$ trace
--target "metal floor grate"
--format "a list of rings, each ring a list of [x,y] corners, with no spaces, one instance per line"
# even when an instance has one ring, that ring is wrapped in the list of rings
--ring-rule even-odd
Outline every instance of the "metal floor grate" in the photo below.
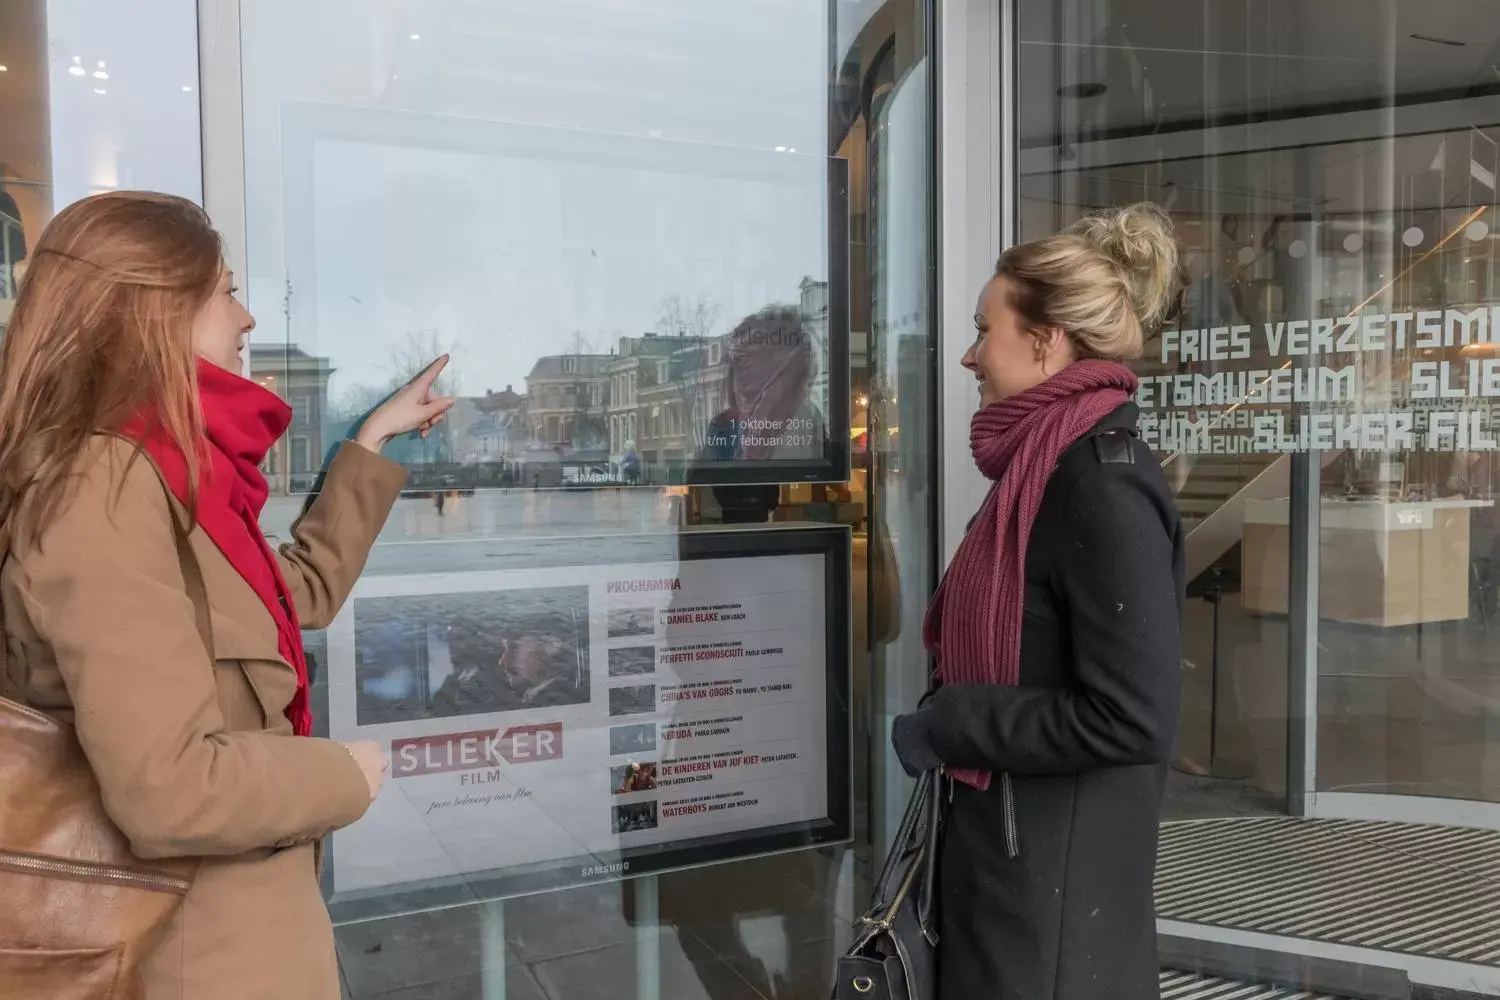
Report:
[[[1280,818],[1237,818],[1164,824],[1155,884],[1158,917],[1163,918],[1500,967],[1500,833],[1448,827],[1363,821]]]
[[[1329,995],[1290,990],[1272,986],[1262,986],[1180,972],[1164,972],[1160,975],[1160,988],[1162,1000],[1341,1000]]]

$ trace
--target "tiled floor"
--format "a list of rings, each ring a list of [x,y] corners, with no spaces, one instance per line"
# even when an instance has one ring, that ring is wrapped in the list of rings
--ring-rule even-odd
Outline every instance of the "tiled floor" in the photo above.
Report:
[[[465,1000],[485,997],[486,967],[503,954],[506,1000],[631,1000],[636,997],[643,940],[657,952],[660,997],[675,1000],[784,1000],[825,996],[835,960],[846,943],[856,893],[845,852],[831,851],[790,855],[662,876],[659,881],[660,925],[654,936],[635,919],[634,883],[611,884],[506,901],[502,906],[503,933],[478,905],[343,926],[336,930],[347,995],[353,1000]]]

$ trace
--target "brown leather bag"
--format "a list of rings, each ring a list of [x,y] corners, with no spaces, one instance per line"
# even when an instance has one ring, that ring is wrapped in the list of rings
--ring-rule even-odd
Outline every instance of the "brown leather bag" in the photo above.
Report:
[[[138,972],[142,958],[158,943],[191,885],[199,864],[196,859],[142,860],[134,855],[127,839],[106,814],[97,782],[71,725],[6,697],[0,697],[0,985],[0,994],[7,1000],[133,1000],[141,994]],[[208,605],[202,575],[181,523],[174,517],[178,555],[210,663],[213,657]],[[13,695],[8,643],[0,617],[0,695]]]

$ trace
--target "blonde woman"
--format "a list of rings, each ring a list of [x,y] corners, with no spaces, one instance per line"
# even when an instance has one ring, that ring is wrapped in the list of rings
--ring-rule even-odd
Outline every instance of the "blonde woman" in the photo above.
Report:
[[[1177,257],[1168,219],[1152,206],[1137,206],[1085,219],[1061,234],[1009,249],[981,294],[975,318],[977,337],[961,361],[979,382],[979,407],[970,424],[975,464],[993,484],[930,604],[925,632],[940,684],[927,706],[896,720],[892,738],[899,758],[913,775],[942,766],[954,781],[940,863],[938,994],[942,1000],[1153,1000],[1159,995],[1152,880],[1167,754],[1176,734],[1183,543],[1178,515],[1159,463],[1136,435],[1135,377],[1124,363],[1140,354],[1144,327],[1158,322],[1171,297]]]
[[[180,198],[111,192],[69,206],[47,227],[33,253],[0,359],[0,603],[10,641],[6,689],[28,704],[73,723],[108,812],[141,858],[202,858],[196,877],[164,938],[145,959],[140,987],[145,998],[336,1000],[340,994],[331,927],[316,881],[316,842],[363,815],[381,786],[388,761],[374,743],[343,744],[311,737],[307,668],[299,630],[326,626],[350,591],[407,476],[378,452],[394,436],[432,427],[452,403],[430,393],[442,359],[375,411],[332,461],[322,492],[279,550],[269,547],[257,524],[268,488],[258,468],[290,423],[290,408],[273,393],[239,375],[253,319],[237,299],[216,232],[200,208]],[[207,594],[215,663],[209,663],[176,542],[174,519],[184,527]]]

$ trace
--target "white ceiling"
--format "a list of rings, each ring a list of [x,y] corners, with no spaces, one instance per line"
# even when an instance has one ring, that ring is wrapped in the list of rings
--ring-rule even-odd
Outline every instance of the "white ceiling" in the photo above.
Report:
[[[1093,134],[1198,127],[1208,114],[1217,119],[1292,115],[1303,109],[1342,104],[1410,99],[1421,95],[1500,86],[1500,6],[1489,0],[1052,0],[1018,4],[1020,131],[1023,145],[1051,145],[1060,137],[1072,141]],[[1109,89],[1102,96],[1080,99],[1058,98],[1057,88],[1076,83],[1104,83]],[[1410,37],[1422,34],[1466,43],[1459,48]]]

